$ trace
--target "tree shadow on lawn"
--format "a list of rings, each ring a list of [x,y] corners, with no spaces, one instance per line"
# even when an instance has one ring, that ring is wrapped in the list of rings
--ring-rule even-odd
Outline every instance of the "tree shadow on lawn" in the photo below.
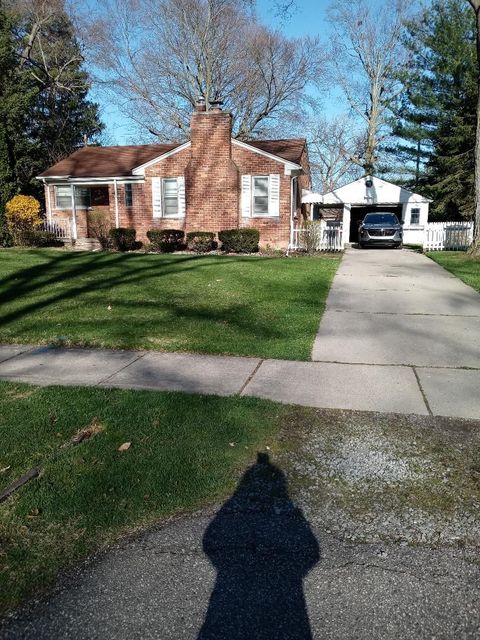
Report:
[[[124,267],[123,271],[102,279],[90,280],[86,283],[76,286],[32,303],[27,302],[22,308],[2,316],[2,323],[6,324],[38,310],[68,299],[73,299],[80,295],[94,291],[109,291],[115,286],[127,284],[143,283],[147,280],[204,268],[216,265],[217,261],[195,256],[177,257],[171,260],[151,261],[149,265],[139,266],[139,262],[144,256],[104,253],[106,254],[88,254],[88,261],[85,261],[85,254],[72,255],[62,254],[53,257],[46,263],[27,268],[13,274],[2,280],[0,291],[0,303],[5,304],[25,297],[30,294],[48,291],[47,287],[91,274],[100,268],[113,268]],[[129,262],[136,262],[132,271],[128,270]],[[103,269],[102,276],[106,275]]]
[[[197,640],[218,640],[228,638],[232,640],[283,640],[311,640],[312,636],[303,589],[303,579],[320,559],[319,545],[301,510],[289,500],[286,478],[282,471],[271,463],[267,454],[259,453],[257,463],[247,470],[232,497],[227,500],[208,527],[203,538],[203,548],[218,573],[204,622]]]
[[[21,306],[3,314],[0,325],[5,326],[65,301],[74,300],[83,295],[99,292],[111,292],[121,285],[145,284],[149,280],[201,270],[219,265],[219,260],[228,260],[228,264],[248,261],[249,269],[275,258],[254,259],[233,257],[212,258],[195,256],[178,256],[156,260],[154,256],[144,256],[106,253],[92,254],[61,254],[49,256],[46,262],[14,272],[3,280],[0,286],[0,305],[21,301]],[[222,324],[235,327],[243,334],[275,339],[284,336],[283,332],[276,330],[271,321],[259,317],[250,310],[245,302],[237,301],[226,307],[221,302],[217,307],[194,304],[190,305],[164,298],[156,302],[141,301],[141,308],[150,307],[153,312],[157,309],[166,312],[168,316],[193,320],[212,321],[221,329]],[[310,304],[317,298],[307,285],[304,292],[299,292],[296,285],[289,293],[285,282],[287,304]],[[125,329],[125,320],[129,316],[124,314],[123,319],[101,319],[102,326],[111,325],[111,333],[121,340]],[[102,277],[90,278],[85,282],[76,283],[75,280],[95,275],[100,268]],[[129,309],[139,310],[125,301],[127,315]],[[65,282],[69,284],[59,290],[55,286]],[[83,343],[80,335],[77,344]]]

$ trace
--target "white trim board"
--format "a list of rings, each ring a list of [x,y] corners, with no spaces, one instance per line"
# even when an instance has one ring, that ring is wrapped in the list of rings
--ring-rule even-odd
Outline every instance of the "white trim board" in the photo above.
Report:
[[[285,174],[289,175],[290,171],[299,169],[303,171],[303,168],[300,164],[294,163],[278,156],[262,150],[247,143],[236,139],[232,138],[232,144],[234,144],[249,151],[254,152],[258,154],[285,165]]]
[[[143,164],[136,167],[132,170],[132,175],[144,175],[145,169],[155,164],[160,161],[165,159],[187,148],[191,145],[190,140],[161,155]]]
[[[75,178],[68,176],[59,176],[57,177],[41,177],[36,179],[42,180],[46,184],[54,186],[60,185],[62,186],[72,184],[83,184],[86,186],[90,184],[113,184],[115,181],[119,184],[130,183],[135,184],[144,182],[144,176],[103,177],[99,178],[95,177],[83,178]]]

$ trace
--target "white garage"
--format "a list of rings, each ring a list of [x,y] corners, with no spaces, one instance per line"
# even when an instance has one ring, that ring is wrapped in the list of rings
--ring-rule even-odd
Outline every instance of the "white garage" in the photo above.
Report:
[[[343,223],[343,243],[357,242],[359,223],[367,213],[379,211],[387,211],[395,214],[404,224],[404,243],[424,245],[424,230],[428,220],[429,206],[431,200],[392,183],[385,181],[373,176],[365,176],[331,192],[323,194],[304,192],[301,202],[309,206],[310,219],[326,220],[328,224]]]

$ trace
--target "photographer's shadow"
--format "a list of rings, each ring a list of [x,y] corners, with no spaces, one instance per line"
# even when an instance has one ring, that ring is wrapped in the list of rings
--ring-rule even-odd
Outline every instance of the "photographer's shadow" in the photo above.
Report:
[[[206,530],[203,540],[203,549],[218,572],[204,623],[197,640],[261,640],[311,640],[311,633],[303,590],[303,579],[320,558],[319,545],[300,509],[289,500],[285,475],[270,462],[267,454],[258,454],[257,463],[247,470],[233,495],[222,507]]]

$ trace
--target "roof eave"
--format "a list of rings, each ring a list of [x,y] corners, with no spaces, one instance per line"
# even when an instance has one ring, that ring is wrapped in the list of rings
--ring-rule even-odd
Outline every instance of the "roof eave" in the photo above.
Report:
[[[300,170],[304,171],[303,167],[299,164],[288,160],[279,156],[265,151],[238,139],[232,138],[232,143],[268,158],[281,163],[285,165],[285,172],[287,175],[287,170]]]
[[[132,169],[132,175],[144,175],[145,169],[155,164],[160,161],[165,159],[187,148],[192,144],[188,141],[160,155],[147,162]]]
[[[85,183],[92,182],[96,183],[103,182],[107,183],[131,181],[132,182],[140,182],[144,180],[144,175],[134,176],[135,175],[118,176],[90,176],[82,177],[69,175],[57,176],[44,176],[40,175],[35,178],[44,182],[57,182],[59,181],[71,183]]]

